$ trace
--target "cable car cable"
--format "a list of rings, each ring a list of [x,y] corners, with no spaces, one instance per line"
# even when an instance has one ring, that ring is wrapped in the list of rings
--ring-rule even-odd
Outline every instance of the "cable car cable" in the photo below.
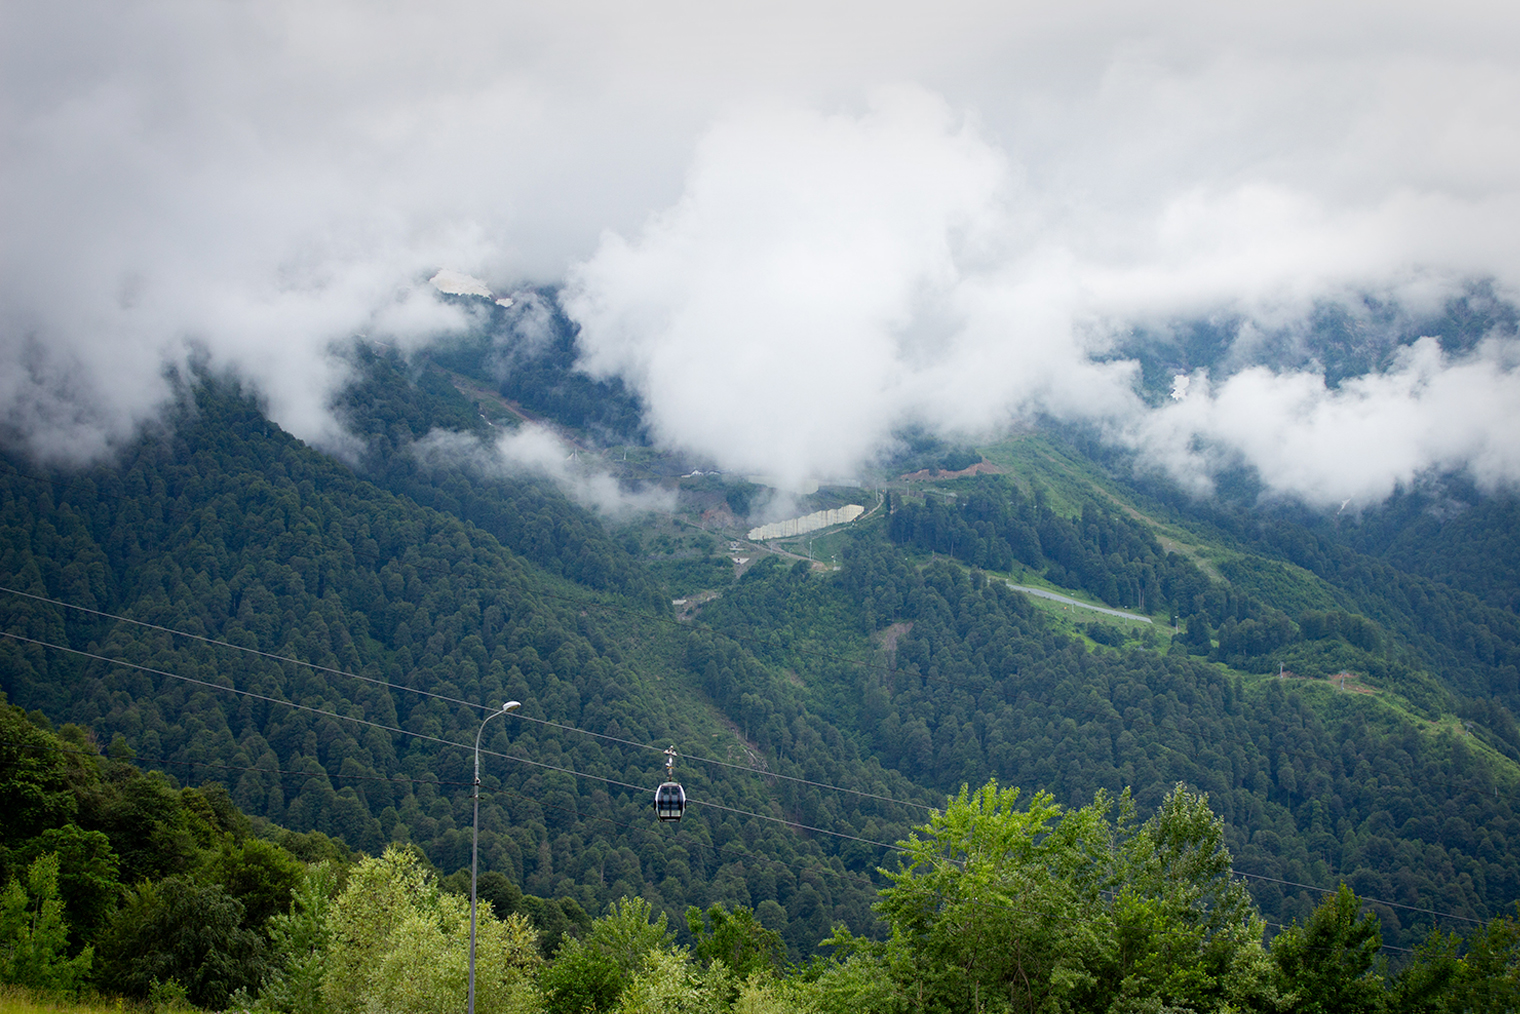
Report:
[[[149,761],[175,766],[258,772],[276,777],[301,776],[308,780],[321,777],[343,781],[359,780],[417,784],[471,786],[474,782],[425,779],[387,778],[382,776],[346,775],[292,770],[276,771],[249,765],[232,765],[198,761],[182,761],[169,758],[135,755],[132,762]],[[512,786],[502,785],[495,792],[508,793],[541,808],[574,814],[579,817],[606,822],[629,828],[640,829],[646,825],[597,814],[586,814],[575,808],[557,806],[535,798]],[[109,760],[109,756],[100,752],[50,744],[45,746],[18,740],[0,739],[0,743],[39,752],[54,751]],[[694,847],[754,860],[780,862],[755,851],[742,851],[689,837],[678,843],[683,847]],[[853,876],[870,881],[868,874],[846,870],[842,873],[829,865],[821,865],[816,872],[833,876]],[[1483,924],[1484,920],[1398,905],[1426,914]],[[1007,906],[997,906],[968,897],[960,901],[1012,912]],[[1359,895],[1358,899],[1368,905],[1391,905],[1396,904]],[[1289,881],[1274,881],[1319,892],[1325,889]],[[1382,943],[1382,949],[1413,953],[1408,949]],[[1232,870],[1233,875],[1269,880],[1273,879]],[[1281,930],[1289,927],[1263,919],[1265,925]],[[731,808],[711,803],[703,803],[709,807],[726,810]],[[494,791],[488,789],[483,795],[488,799]],[[882,844],[866,839],[856,839],[871,844]],[[899,846],[891,846],[894,850],[903,851]],[[960,864],[957,860],[948,858],[949,862]],[[1115,892],[1103,891],[1111,897]]]
[[[0,591],[46,603],[90,613],[106,618],[131,623],[170,634],[200,641],[208,644],[232,648],[260,656],[274,661],[290,663],[305,666],[314,670],[361,680],[366,682],[478,709],[484,708],[481,704],[402,685],[305,661],[278,655],[216,639],[181,631],[155,624],[64,602],[10,588],[0,587]],[[710,758],[694,757],[690,759],[734,769],[750,771],[768,777],[777,778],[827,789],[917,808],[931,810],[935,808],[925,804],[915,803],[833,785],[767,771],[763,769],[729,763]],[[881,663],[874,663],[841,655],[836,653],[804,648],[793,648],[792,650],[800,654],[829,659],[842,663],[880,672],[895,672],[895,669],[889,669]],[[546,725],[553,725],[583,734],[616,741],[646,749],[659,749],[651,746],[567,726],[563,726],[543,720],[526,719],[532,721],[539,721]],[[1239,875],[1254,879],[1328,893],[1335,893],[1327,889],[1255,874],[1242,873]],[[1422,913],[1469,921],[1478,921],[1463,916],[1437,913],[1431,910],[1385,901],[1377,903]],[[983,687],[974,687],[964,682],[948,680],[942,677],[934,677],[921,674],[904,674],[909,677],[946,683],[979,691],[991,688]],[[132,666],[132,663],[125,663],[73,649],[38,641],[31,642],[55,648],[60,650],[71,651],[114,664]],[[56,479],[30,475],[16,470],[13,474],[17,477],[44,484],[56,489],[59,483]],[[110,498],[119,501],[141,502],[144,498],[110,494]],[[599,608],[612,608],[627,612],[632,611],[609,603],[593,602],[589,604]],[[1277,751],[1300,757],[1308,757],[1315,760],[1325,760],[1314,755],[1306,755],[1298,751]],[[284,703],[296,707],[304,707],[293,703],[265,697],[261,695],[250,695],[276,703]],[[582,601],[565,596],[557,596],[546,592],[545,597],[559,598],[563,601]],[[146,670],[181,679],[189,679],[160,671],[150,669]],[[202,685],[219,689],[228,689],[215,684],[203,683]],[[315,711],[318,713],[347,719],[347,717],[326,712]],[[777,819],[758,814],[749,814],[764,819]],[[424,737],[443,743],[452,742],[431,737]],[[663,616],[655,619],[664,619],[672,623],[678,622]],[[392,730],[409,735],[419,735],[400,730]],[[727,632],[714,630],[715,632],[731,637]],[[523,758],[515,758],[527,763],[535,763]],[[834,833],[819,829],[814,829],[826,833]],[[239,693],[250,694],[245,691],[234,691]],[[749,812],[736,810],[733,812],[744,813]],[[994,678],[994,682],[999,682],[1000,678]],[[6,636],[16,637],[7,632]],[[380,728],[392,728],[383,726],[376,725]],[[864,842],[868,839],[856,839]],[[582,775],[593,778],[597,776]],[[720,807],[727,810],[732,808]],[[717,806],[718,804],[704,804]]]
[[[141,620],[6,587],[0,585],[0,592],[6,593],[65,608],[84,612],[186,638],[255,655],[273,661],[287,663],[330,674],[354,679],[402,692],[414,694],[484,711],[488,707],[478,702],[466,700],[335,668],[304,660],[247,647],[223,640],[195,634]],[[886,800],[902,805],[933,809],[931,805],[914,803],[829,784],[771,772],[761,768],[734,765],[714,759],[692,756],[693,760],[750,771],[766,776],[807,783],[818,787]],[[617,741],[646,750],[659,751],[659,746],[620,739],[587,730],[574,729],[584,734]],[[1275,752],[1321,764],[1331,759],[1284,748]],[[889,672],[878,663],[844,659],[857,665]],[[1184,751],[1171,747],[1166,747],[1193,762],[1197,760]],[[600,608],[620,608],[602,603],[589,603]],[[955,681],[947,681],[958,686],[970,687]],[[926,676],[918,675],[911,678],[932,679]],[[578,601],[561,596],[562,601]],[[1258,753],[1265,762],[1271,759]],[[824,653],[826,657],[844,658]],[[545,720],[529,719],[555,725]],[[736,645],[745,643],[735,639]]]
[[[234,765],[189,759],[179,759],[139,754],[134,751],[129,763],[135,767],[140,767],[139,761],[165,765],[169,768],[182,767],[192,770],[198,768],[217,770],[259,772],[274,778],[301,777],[306,779],[323,778],[339,781],[362,781],[441,786],[473,786],[473,781],[437,779],[394,778],[378,775],[359,775],[328,772],[325,768],[316,772],[293,769],[272,769],[250,765]],[[86,757],[92,757],[119,763],[102,751],[88,751],[74,747],[50,745],[41,746],[23,741],[0,738],[0,743],[38,752],[50,750]],[[165,770],[165,774],[173,775],[173,770]]]
[[[403,685],[364,675],[233,643],[228,641],[183,631],[138,619],[91,608],[1,586],[2,592],[139,626],[214,646],[230,648],[277,662],[299,665],[313,670],[360,680],[369,683],[487,711],[486,705]]]
[[[469,745],[312,707],[173,673],[0,630],[5,637],[90,658],[110,664],[131,668],[306,711],[436,743],[468,749]],[[484,705],[416,689],[306,661],[278,655],[114,614],[0,586],[0,591],[58,606],[78,610],[188,638],[251,653],[271,660],[289,663],[479,709]],[[898,846],[692,798],[690,802],[816,832],[896,850]],[[691,758],[772,777],[776,777],[932,811],[933,807],[770,772],[706,758]],[[648,788],[525,758],[488,751],[481,751],[490,755],[518,761],[525,764],[596,780],[642,792]],[[1482,922],[1474,918],[1377,899],[1364,899],[1371,902],[1436,916],[1470,922]],[[1240,876],[1329,894],[1335,890],[1240,871]],[[518,716],[543,724],[602,738],[612,739],[645,749],[657,748],[548,721]]]
[[[322,709],[234,687],[230,687],[148,666],[121,660],[0,630],[0,636],[89,658],[116,666],[132,669],[275,704],[342,721],[358,724],[425,741],[472,751],[473,745]],[[516,761],[528,765],[567,773],[642,792],[647,791],[647,786],[636,785],[551,764],[489,750],[481,749],[482,754]]]
[[[461,749],[471,749],[471,745],[411,731],[352,716],[347,716],[245,690],[224,686],[139,664],[116,660],[100,655],[0,630],[0,636],[90,658],[111,664],[150,673],[277,704],[320,715]],[[691,803],[844,839],[860,842],[899,852],[911,851],[900,846],[728,806],[714,802],[692,799]],[[486,755],[603,782],[642,793],[649,791],[646,787],[497,751],[482,750]],[[1384,904],[1438,917],[1482,924],[1483,920],[1371,898],[1361,898],[1367,904]],[[1337,893],[1333,890],[1231,870],[1239,876],[1270,881],[1325,893]]]
[[[911,807],[933,811],[934,807],[928,804],[916,803],[897,798],[816,781],[796,776],[787,775],[748,765],[742,765],[690,754],[682,754],[682,759],[738,770],[752,772],[770,778],[774,778]],[[659,752],[659,747],[547,720],[513,714],[521,720],[535,723],[639,748]]]
[[[1443,918],[1482,924],[1485,920],[1449,913],[1444,913],[1429,909],[1357,895],[1361,900],[1370,904],[1378,904]],[[1306,884],[1261,875],[1235,871],[1238,876],[1306,889],[1328,894],[1338,893],[1338,889],[1328,889]]]
[[[277,777],[302,776],[308,780],[321,777],[342,781],[360,780],[433,785],[474,786],[472,781],[421,779],[398,779],[375,776],[330,774],[326,772],[305,772],[294,770],[275,771],[250,765],[233,765],[136,755],[132,763],[147,761],[169,765],[227,770],[259,772]],[[633,829],[647,829],[647,823],[637,823],[599,814],[588,814],[576,808],[558,806],[548,803],[512,786],[502,785],[495,790],[486,789],[482,798],[488,798],[495,793],[509,793],[540,808],[565,813],[572,813],[581,818],[602,821]],[[709,842],[687,835],[675,842],[681,847],[701,848],[746,859],[782,864],[780,860],[752,850],[742,850]],[[110,760],[109,756],[98,751],[88,751],[66,746],[41,745],[18,740],[0,739],[0,743],[41,752],[52,750],[82,756]],[[818,867],[818,872],[838,876],[854,876],[869,881],[869,874],[847,870],[843,873],[825,864]],[[707,802],[708,807],[727,809]]]
[[[134,625],[216,646],[244,652],[272,661],[292,664],[325,673],[355,679],[375,685],[480,710],[489,710],[487,705],[400,684],[304,660],[265,651],[202,635],[194,634],[150,622],[0,586],[1,592]],[[769,771],[765,769],[693,755],[683,755],[688,759],[718,766],[749,771],[766,776],[926,810],[934,809],[928,804],[907,802],[896,798]],[[526,720],[616,742],[641,749],[659,752],[660,747],[545,720],[513,715]]]
[[[472,745],[317,708],[233,687],[229,687],[140,664],[118,660],[95,653],[56,644],[1,630],[0,636],[93,659],[110,664],[182,681],[195,685],[260,700],[335,719],[362,725],[425,741],[466,750],[474,749]],[[483,754],[540,768],[570,774],[643,793],[648,791],[648,787],[519,756],[483,749]],[[870,840],[773,816],[693,799],[699,805],[706,805],[762,820],[771,821],[818,833],[865,842]],[[892,850],[899,847],[886,843],[870,842]]]

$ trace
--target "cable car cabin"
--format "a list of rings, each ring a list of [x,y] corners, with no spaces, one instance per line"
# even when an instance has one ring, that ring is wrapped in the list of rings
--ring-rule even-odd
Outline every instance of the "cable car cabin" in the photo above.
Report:
[[[661,821],[677,821],[681,819],[686,803],[685,791],[680,784],[672,781],[661,784],[655,792],[654,804],[657,816]]]

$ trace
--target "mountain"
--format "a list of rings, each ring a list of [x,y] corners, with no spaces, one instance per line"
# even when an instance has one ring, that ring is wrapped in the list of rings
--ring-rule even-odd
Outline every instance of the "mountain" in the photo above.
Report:
[[[882,796],[930,798],[902,778],[846,751],[793,759],[795,738],[842,743],[802,706],[801,695],[726,639],[689,630],[651,603],[637,574],[618,584],[629,561],[591,518],[547,487],[517,488],[496,500],[490,522],[521,554],[478,525],[385,489],[383,480],[415,490],[415,475],[405,468],[369,480],[277,431],[238,390],[209,382],[189,394],[169,426],[133,447],[120,463],[73,475],[49,474],[11,458],[3,466],[3,630],[27,639],[0,642],[5,692],[12,702],[88,728],[102,742],[121,734],[141,760],[187,782],[222,781],[240,808],[299,830],[318,829],[372,853],[391,840],[416,842],[445,873],[469,863],[471,745],[485,707],[518,698],[533,719],[492,723],[481,817],[481,860],[540,896],[570,898],[590,912],[623,895],[648,892],[673,912],[710,899],[751,905],[798,949],[810,949],[836,919],[867,931],[876,851],[844,863],[835,839],[812,840],[789,825],[827,820],[862,827],[877,819],[884,841],[904,834],[911,808],[863,799],[816,814],[791,782],[774,783],[745,769],[753,756],[772,770],[867,786]],[[681,763],[680,774],[694,800],[715,802],[672,828],[655,823],[648,810],[664,757],[637,744],[676,742],[684,753],[742,763],[739,768]],[[715,654],[758,694],[749,740],[694,687]],[[595,732],[598,739],[544,722]]]
[[[374,853],[389,841],[416,842],[445,875],[469,864],[471,747],[486,708],[517,698],[523,710],[486,726],[481,867],[504,872],[525,891],[594,913],[622,895],[642,895],[676,917],[687,904],[747,904],[802,957],[839,921],[865,935],[883,931],[871,909],[894,843],[963,784],[1025,785],[1074,806],[1130,786],[1143,812],[1180,780],[1207,792],[1261,911],[1276,925],[1305,917],[1343,879],[1371,903],[1395,946],[1499,912],[1520,895],[1515,589],[1513,499],[1449,483],[1409,491],[1354,519],[1246,498],[1194,501],[1079,433],[1050,425],[974,450],[912,436],[877,491],[820,489],[811,508],[867,497],[880,507],[857,524],[797,542],[720,553],[764,489],[729,477],[697,476],[646,448],[628,396],[575,375],[562,320],[536,332],[502,309],[485,332],[412,360],[357,349],[356,380],[338,407],[365,449],[344,463],[284,435],[234,383],[203,376],[185,387],[175,413],[112,461],[80,472],[51,471],[10,455],[0,461],[0,625],[0,672],[10,701],[115,740],[185,784],[219,782],[244,811]],[[490,466],[490,441],[525,418],[551,423],[586,449],[614,440],[633,460],[602,455],[626,482],[673,493],[675,513],[606,523],[543,481]],[[692,805],[678,826],[657,824],[648,805],[671,743]],[[984,457],[981,474],[902,481],[893,476],[934,467],[955,472]],[[1131,615],[1126,618],[1019,591],[1017,585]]]

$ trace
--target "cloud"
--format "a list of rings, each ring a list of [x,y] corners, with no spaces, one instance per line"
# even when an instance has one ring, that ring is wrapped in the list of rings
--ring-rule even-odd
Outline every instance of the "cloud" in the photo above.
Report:
[[[451,431],[435,430],[413,445],[410,452],[425,464],[453,464],[467,466],[488,476],[535,475],[551,480],[576,502],[615,520],[650,511],[674,511],[675,493],[656,487],[634,489],[623,486],[602,464],[600,457],[568,443],[546,427],[529,423],[503,434],[492,443],[484,443],[472,436]]]
[[[1512,298],[1520,279],[1514,228],[1520,221],[1520,167],[1488,97],[1455,103],[1483,110],[1463,136],[1510,160],[1506,170],[1438,172],[1427,157],[1409,159],[1422,186],[1378,163],[1360,191],[1345,193],[1349,143],[1359,140],[1391,158],[1364,122],[1322,151],[1293,151],[1216,176],[1107,181],[1128,200],[1106,207],[1105,190],[1051,181],[1048,151],[1018,152],[998,144],[987,125],[919,89],[880,91],[861,114],[746,112],[720,122],[698,145],[682,197],[629,238],[613,233],[571,274],[566,307],[581,326],[586,369],[626,376],[650,404],[656,437],[736,467],[792,477],[848,474],[905,421],[971,437],[992,435],[1019,418],[1041,414],[1092,421],[1202,488],[1206,470],[1226,460],[1255,465],[1274,488],[1315,501],[1378,496],[1423,470],[1470,467],[1490,483],[1520,480],[1506,449],[1520,442],[1488,401],[1436,395],[1471,385],[1502,393],[1512,382],[1500,338],[1472,360],[1424,362],[1327,392],[1323,376],[1255,370],[1202,391],[1158,420],[1135,392],[1135,363],[1102,361],[1116,338],[1139,325],[1162,329],[1187,316],[1235,318],[1244,343],[1296,328],[1322,303],[1375,294],[1413,314],[1431,312],[1473,275],[1494,277]],[[1120,61],[1108,72],[1115,106],[1128,107],[1145,94],[1162,107],[1195,106],[1183,132],[1223,117],[1221,97],[1265,102],[1267,71],[1258,66],[1230,73],[1211,63],[1186,82],[1157,67]],[[1159,156],[1120,129],[1111,137],[1119,163],[1143,175]],[[1165,431],[1185,418],[1194,423],[1184,443],[1205,441],[1209,455],[1169,452]],[[1396,447],[1369,453],[1379,421],[1396,418],[1405,424],[1380,430]],[[1489,74],[1487,80],[1520,97],[1514,76]],[[1082,163],[1072,177],[1094,181],[1100,167]],[[1252,411],[1253,429],[1234,424],[1236,407]],[[1381,123],[1390,111],[1376,102],[1366,117]],[[1330,175],[1313,180],[1314,161]]]
[[[1130,328],[1210,315],[1242,319],[1256,335],[1291,329],[1319,302],[1365,291],[1430,308],[1467,277],[1493,277],[1502,295],[1520,293],[1520,64],[1516,15],[1497,4],[1385,4],[1372,20],[1359,3],[1261,5],[956,3],[936,5],[753,3],[689,6],[448,2],[421,7],[277,0],[249,6],[151,0],[131,4],[9,6],[0,17],[0,430],[31,451],[63,459],[103,454],[160,410],[167,372],[197,357],[258,387],[281,425],[330,447],[342,441],[327,405],[347,374],[332,350],[357,333],[411,349],[470,320],[426,284],[443,267],[478,278],[496,292],[568,278],[591,370],[624,373],[645,397],[660,439],[776,475],[841,474],[869,458],[891,428],[909,420],[972,436],[1038,413],[1096,420],[1118,439],[1164,449],[1174,433],[1255,463],[1281,487],[1319,498],[1333,474],[1279,463],[1275,449],[1380,405],[1424,406],[1448,387],[1472,393],[1445,404],[1441,439],[1400,430],[1401,452],[1368,456],[1367,495],[1425,467],[1469,467],[1496,481],[1514,477],[1503,415],[1482,400],[1507,394],[1509,354],[1498,337],[1478,356],[1429,362],[1419,393],[1404,389],[1413,359],[1380,378],[1316,394],[1312,374],[1215,376],[1154,418],[1133,391],[1133,367],[1099,361]],[[1284,428],[1276,446],[1233,430],[1225,408],[1241,399]],[[1162,457],[1192,475],[1204,459]]]
[[[759,108],[712,130],[699,146],[682,201],[653,219],[633,244],[613,234],[571,275],[564,305],[580,325],[585,368],[598,375],[621,374],[642,394],[656,436],[734,468],[772,473],[787,479],[848,473],[876,448],[904,412],[915,373],[942,358],[940,322],[924,319],[925,312],[955,313],[948,301],[962,273],[958,263],[992,240],[984,228],[995,213],[1006,173],[1000,156],[941,103],[922,92],[898,92],[884,98],[862,116],[829,116],[787,108]]]
[[[1330,390],[1321,375],[1307,372],[1276,372],[1260,367],[1244,370],[1213,386],[1204,373],[1185,386],[1176,402],[1137,418],[1128,439],[1173,474],[1204,491],[1218,466],[1243,461],[1255,466],[1268,485],[1322,505],[1346,501],[1359,505],[1375,503],[1427,471],[1466,468],[1484,485],[1514,484],[1520,473],[1520,357],[1520,344],[1489,339],[1470,355],[1453,359],[1443,354],[1436,339],[1427,337],[1404,349],[1391,370],[1355,378]]]

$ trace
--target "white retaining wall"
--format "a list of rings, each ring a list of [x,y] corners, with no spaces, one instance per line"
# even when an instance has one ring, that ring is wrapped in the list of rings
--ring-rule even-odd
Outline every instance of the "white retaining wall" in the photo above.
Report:
[[[851,504],[840,508],[815,512],[808,515],[769,524],[751,529],[748,534],[748,539],[759,541],[805,534],[828,527],[853,522],[866,511],[862,505]]]

